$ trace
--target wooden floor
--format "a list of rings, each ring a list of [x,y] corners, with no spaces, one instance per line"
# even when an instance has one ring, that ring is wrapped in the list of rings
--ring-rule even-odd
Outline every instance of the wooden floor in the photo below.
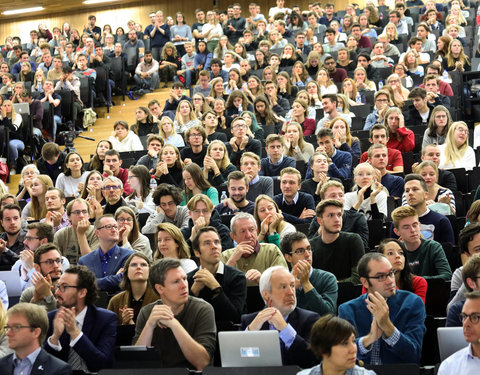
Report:
[[[90,160],[90,155],[95,152],[96,145],[100,139],[107,138],[113,133],[113,124],[119,120],[123,120],[130,124],[135,123],[135,109],[140,106],[147,106],[148,102],[153,99],[159,100],[162,107],[169,96],[170,90],[169,88],[166,89],[159,89],[152,93],[147,94],[136,100],[130,100],[127,96],[124,102],[121,97],[113,97],[115,106],[111,107],[109,113],[106,112],[106,108],[95,108],[97,115],[97,120],[94,125],[87,130],[82,135],[96,139],[92,141],[76,138],[74,143],[75,147],[82,157],[85,163]],[[14,195],[18,190],[18,185],[21,171],[17,171],[18,174],[10,176],[9,191]]]

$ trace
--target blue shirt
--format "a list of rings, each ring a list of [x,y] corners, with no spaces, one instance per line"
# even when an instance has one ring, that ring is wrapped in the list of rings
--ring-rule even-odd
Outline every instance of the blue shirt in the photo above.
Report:
[[[42,347],[38,347],[35,351],[31,353],[26,357],[22,360],[17,357],[15,353],[13,355],[13,362],[14,370],[13,375],[28,375],[31,373],[33,365],[37,358],[40,352],[41,348]]]
[[[115,246],[105,253],[104,254],[100,247],[101,252],[100,250],[99,253],[99,255],[102,267],[102,273],[103,277],[106,277],[107,276],[107,272],[108,263],[112,256],[116,247],[117,246]]]

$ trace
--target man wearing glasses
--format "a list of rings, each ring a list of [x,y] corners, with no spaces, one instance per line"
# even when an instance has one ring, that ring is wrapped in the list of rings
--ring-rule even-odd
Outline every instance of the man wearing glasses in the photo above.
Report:
[[[115,214],[116,210],[120,207],[129,205],[127,203],[122,196],[124,189],[124,185],[120,179],[113,176],[109,176],[104,179],[102,185],[102,194],[107,202],[103,208],[103,214]]]
[[[455,353],[442,362],[437,375],[460,374],[478,374],[480,370],[480,291],[474,291],[466,294],[466,300],[461,313],[460,318],[463,323],[463,332],[466,341],[469,345]]]
[[[57,246],[51,243],[47,243],[38,247],[35,251],[33,259],[34,264],[32,270],[28,274],[30,279],[28,285],[32,285],[24,290],[20,298],[20,302],[25,302],[34,303],[45,307],[47,311],[51,311],[57,308],[57,302],[54,294],[54,290],[63,272],[62,267],[65,269],[69,267],[69,262],[61,256]]]
[[[355,299],[345,303],[339,307],[339,316],[347,320],[356,327],[358,335],[356,341],[358,350],[357,358],[371,365],[395,363],[420,363],[423,336],[426,330],[424,322],[426,315],[425,306],[420,297],[410,292],[396,289],[395,276],[395,271],[389,261],[382,253],[371,252],[364,255],[358,263],[358,272],[361,282],[367,293]]]
[[[238,169],[240,166],[240,160],[242,156],[245,152],[252,152],[260,157],[262,145],[260,141],[252,137],[248,136],[247,131],[247,125],[245,120],[241,117],[237,117],[232,121],[231,126],[232,137],[226,145],[229,155],[231,163],[235,165]]]
[[[73,370],[81,370],[85,372],[97,372],[102,369],[112,367],[114,360],[114,353],[115,341],[118,318],[116,314],[108,310],[96,307],[94,303],[98,295],[97,282],[94,274],[85,266],[72,266],[61,276],[55,294],[59,308],[48,313],[49,327],[44,349],[56,357],[70,364]]]
[[[7,324],[5,327],[5,334],[8,338],[8,344],[14,353],[0,359],[0,367],[5,374],[44,374],[67,375],[72,374],[72,368],[66,363],[56,358],[45,351],[42,346],[45,339],[48,327],[48,320],[46,310],[40,306],[28,303],[19,303],[10,308],[7,313]]]
[[[185,140],[188,146],[181,150],[181,156],[186,166],[191,163],[195,163],[203,168],[203,164],[207,151],[207,146],[204,142],[208,139],[204,127],[201,125],[194,125],[185,130],[183,129],[175,129],[179,132],[185,131]]]
[[[53,242],[57,245],[60,251],[68,260],[72,264],[77,264],[78,258],[89,253],[98,247],[98,239],[95,235],[93,226],[89,223],[89,217],[91,209],[89,204],[83,198],[77,198],[68,203],[67,208],[67,215],[72,225],[61,229],[55,233]]]
[[[324,315],[330,313],[335,314],[338,292],[337,279],[332,273],[312,267],[312,249],[309,241],[304,233],[300,232],[293,232],[286,235],[281,241],[280,246],[282,252],[287,262],[290,264],[295,281],[296,294],[298,307],[318,313],[320,315]]]
[[[77,264],[86,266],[93,271],[97,279],[97,283],[98,289],[109,292],[116,292],[120,290],[119,285],[123,277],[123,267],[126,260],[135,251],[117,246],[119,239],[119,228],[117,223],[113,216],[109,214],[105,214],[96,220],[94,226],[95,230],[95,234],[99,241],[100,245],[98,249],[80,258]]]

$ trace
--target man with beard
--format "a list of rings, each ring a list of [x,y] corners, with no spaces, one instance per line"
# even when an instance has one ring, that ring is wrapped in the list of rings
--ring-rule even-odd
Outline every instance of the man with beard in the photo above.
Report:
[[[54,290],[63,272],[62,267],[64,261],[57,246],[52,243],[47,243],[38,247],[35,251],[33,260],[34,264],[33,267],[34,272],[31,275],[31,282],[33,286],[26,288],[23,292],[20,298],[20,302],[29,302],[44,306],[48,312],[57,308],[57,302],[54,294]]]
[[[34,267],[34,254],[37,248],[48,243],[53,242],[54,234],[51,226],[45,223],[31,223],[26,226],[27,231],[24,242],[25,248],[20,254],[20,259],[13,265],[12,270],[18,270],[21,278],[22,290],[33,286],[31,278],[33,273],[37,271]],[[68,268],[70,264],[66,258],[62,256],[63,262],[62,260],[63,269]]]
[[[54,187],[50,187],[45,194],[45,203],[47,207],[47,212],[46,217],[40,220],[41,223],[46,223],[53,227],[53,232],[56,233],[60,229],[71,225],[67,214],[64,206],[66,201],[65,196],[62,190]]]
[[[0,212],[0,223],[4,229],[4,232],[0,234],[0,265],[12,265],[16,262],[21,251],[24,250],[24,241],[26,232],[21,227],[21,209],[18,205],[12,204],[7,204]]]
[[[95,274],[83,266],[72,266],[65,271],[58,281],[58,287],[55,294],[59,308],[48,313],[49,323],[48,337],[43,348],[56,357],[70,364],[73,370],[79,370],[91,372],[97,372],[102,369],[112,367],[114,360],[114,351],[118,317],[115,313],[105,309],[96,307],[94,303],[98,296]]]
[[[339,282],[348,282],[358,283],[359,280],[356,271],[358,261],[365,252],[363,243],[359,235],[355,233],[342,232],[343,203],[335,199],[328,199],[322,201],[317,205],[316,210],[317,220],[321,228],[321,234],[310,241],[311,246],[313,253],[313,259],[312,266],[333,273]]]
[[[159,65],[157,61],[153,59],[151,51],[146,51],[144,56],[144,60],[137,65],[134,78],[137,85],[141,88],[148,89],[152,91],[159,87],[159,78],[158,71]]]
[[[79,265],[84,265],[94,272],[97,279],[97,285],[99,289],[109,292],[115,292],[120,290],[119,285],[123,277],[123,266],[126,260],[135,251],[128,249],[119,247],[117,243],[119,239],[119,228],[117,223],[112,215],[106,214],[97,219],[94,226],[95,230],[95,234],[99,241],[100,245],[98,249],[80,258],[78,262]]]
[[[311,328],[320,316],[316,313],[296,307],[295,277],[285,268],[281,266],[275,266],[265,270],[260,279],[260,292],[267,307],[259,312],[245,315],[242,315],[241,330],[255,331],[262,330],[274,330],[278,331],[281,344],[282,365],[295,365],[304,368],[309,368],[318,362],[315,357],[312,351],[308,350],[308,342]]]
[[[236,214],[240,212],[245,212],[253,214],[255,205],[254,202],[247,200],[246,197],[249,188],[248,179],[242,171],[234,171],[229,174],[227,178],[227,186],[229,197],[215,207],[215,210],[221,215],[227,215]]]
[[[195,256],[199,258],[200,267],[188,273],[187,277],[189,283],[190,295],[200,298],[211,304],[214,310],[216,321],[231,321],[235,323],[239,323],[241,314],[245,311],[246,303],[246,279],[244,273],[232,267],[225,265],[221,262],[221,243],[219,235],[217,231],[214,227],[209,226],[200,229],[193,241],[192,247],[194,251]]]
[[[395,276],[395,271],[389,261],[382,253],[371,252],[364,255],[358,263],[358,272],[361,282],[367,293],[355,299],[343,304],[339,308],[339,317],[346,319],[355,327],[359,337],[356,341],[358,348],[358,358],[368,364],[411,363],[419,363],[422,350],[422,341],[426,330],[424,322],[426,316],[424,304],[420,297],[410,292],[396,289]]]
[[[275,244],[263,243],[259,243],[257,239],[258,230],[255,218],[250,214],[242,212],[232,218],[230,226],[231,231],[230,235],[237,247],[222,252],[222,260],[225,264],[236,268],[245,273],[247,280],[247,286],[253,286],[258,285],[261,275],[267,268],[275,266],[281,266],[288,270],[287,264],[280,250]]]

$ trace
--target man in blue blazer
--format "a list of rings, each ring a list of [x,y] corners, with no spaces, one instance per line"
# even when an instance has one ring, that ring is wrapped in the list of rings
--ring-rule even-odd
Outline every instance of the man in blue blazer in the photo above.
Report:
[[[118,316],[109,310],[96,307],[94,303],[98,295],[95,274],[84,266],[72,266],[66,270],[59,280],[58,287],[55,293],[60,308],[48,313],[49,323],[48,337],[43,348],[56,357],[70,364],[74,370],[80,370],[92,372],[97,372],[102,369],[112,367],[114,360],[114,351]]]
[[[422,348],[422,343],[426,328],[424,322],[426,316],[424,303],[419,296],[410,292],[396,289],[395,278],[395,271],[388,259],[381,253],[370,252],[366,254],[359,260],[358,271],[361,282],[366,289],[368,293],[343,304],[339,308],[339,316],[347,320],[356,327],[358,338],[356,339],[358,351],[357,358],[369,364],[420,363]]]
[[[72,369],[68,364],[47,353],[41,346],[46,337],[48,326],[48,320],[46,311],[44,307],[35,304],[27,303],[19,303],[10,308],[7,313],[7,325],[5,328],[9,346],[15,352],[0,359],[0,374],[15,374],[20,373],[32,375],[67,375],[72,374]]]
[[[116,292],[120,290],[119,285],[123,277],[123,272],[117,272],[123,267],[126,260],[134,251],[119,247],[117,243],[119,239],[119,228],[117,223],[112,215],[108,214],[102,216],[96,220],[94,227],[100,246],[97,250],[83,256],[79,259],[78,264],[87,266],[95,275],[97,279],[98,289],[109,292]]]
[[[321,317],[316,313],[296,307],[296,298],[295,279],[291,273],[282,266],[271,267],[264,271],[260,279],[259,287],[262,296],[266,304],[266,308],[260,312],[243,315],[241,319],[241,330],[277,330],[279,334],[282,358],[283,365],[296,365],[304,368],[313,367],[318,361],[312,351],[308,349],[308,344],[311,327]]]

